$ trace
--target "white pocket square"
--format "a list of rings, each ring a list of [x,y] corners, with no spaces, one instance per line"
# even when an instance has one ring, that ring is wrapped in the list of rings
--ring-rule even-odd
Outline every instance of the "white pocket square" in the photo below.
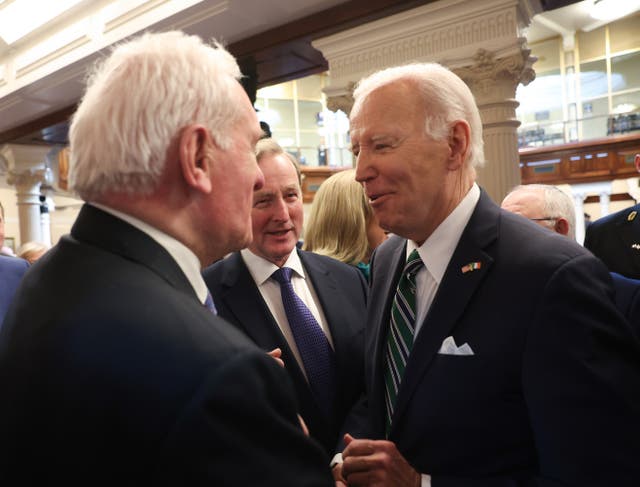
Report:
[[[469,356],[474,355],[474,353],[470,346],[466,342],[459,347],[457,346],[453,337],[449,335],[443,342],[438,352],[440,354],[446,355],[450,355]]]

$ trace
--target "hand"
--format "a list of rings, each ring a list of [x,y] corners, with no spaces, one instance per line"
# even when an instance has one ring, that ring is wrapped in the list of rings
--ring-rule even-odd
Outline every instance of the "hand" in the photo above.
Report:
[[[347,434],[345,438],[346,447],[343,452],[342,476],[346,479],[349,487],[421,487],[421,475],[406,460],[400,453],[393,442],[381,440],[355,439]]]
[[[284,367],[284,363],[282,359],[281,360],[282,352],[280,348],[276,348],[271,351],[267,352],[268,355],[275,359],[278,364],[282,367]]]
[[[347,487],[347,483],[343,476],[342,475],[342,462],[340,462],[335,465],[332,469],[332,473],[333,477],[336,482],[336,487]]]

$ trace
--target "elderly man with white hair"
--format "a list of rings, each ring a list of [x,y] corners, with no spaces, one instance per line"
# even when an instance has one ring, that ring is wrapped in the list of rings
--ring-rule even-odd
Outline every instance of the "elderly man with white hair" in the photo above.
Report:
[[[8,314],[0,338],[0,484],[5,485],[220,485],[306,486],[333,485],[327,459],[319,446],[307,437],[299,423],[294,392],[282,367],[228,323],[216,316],[200,268],[250,243],[253,191],[263,185],[263,176],[255,161],[254,148],[262,133],[254,110],[238,81],[241,75],[235,59],[219,45],[207,46],[199,38],[176,32],[144,35],[118,46],[93,75],[70,128],[71,186],[86,202],[70,232],[28,272]]]
[[[640,345],[610,299],[612,283],[603,264],[581,246],[500,209],[476,183],[476,168],[484,162],[481,119],[471,91],[460,78],[439,64],[416,64],[385,69],[361,81],[354,91],[350,136],[357,163],[356,179],[362,183],[381,226],[394,234],[373,254],[368,305],[365,368],[372,438],[347,438],[341,473],[350,486],[582,486],[636,486],[640,473],[637,454],[640,449]]]

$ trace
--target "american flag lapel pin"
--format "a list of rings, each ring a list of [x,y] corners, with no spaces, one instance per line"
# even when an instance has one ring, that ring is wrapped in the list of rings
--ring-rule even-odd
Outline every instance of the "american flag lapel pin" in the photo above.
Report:
[[[471,262],[461,268],[461,272],[464,274],[471,272],[475,270],[481,269],[481,262]]]

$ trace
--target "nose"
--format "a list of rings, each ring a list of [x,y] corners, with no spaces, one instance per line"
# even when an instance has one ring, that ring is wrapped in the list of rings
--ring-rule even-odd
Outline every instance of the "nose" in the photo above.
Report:
[[[279,222],[284,221],[289,221],[289,209],[287,204],[285,200],[281,197],[274,199],[273,205],[272,209],[273,207],[272,219]]]
[[[358,182],[362,183],[366,182],[374,177],[374,173],[372,165],[368,156],[367,158],[365,151],[361,150],[358,154],[356,158],[355,178]]]

